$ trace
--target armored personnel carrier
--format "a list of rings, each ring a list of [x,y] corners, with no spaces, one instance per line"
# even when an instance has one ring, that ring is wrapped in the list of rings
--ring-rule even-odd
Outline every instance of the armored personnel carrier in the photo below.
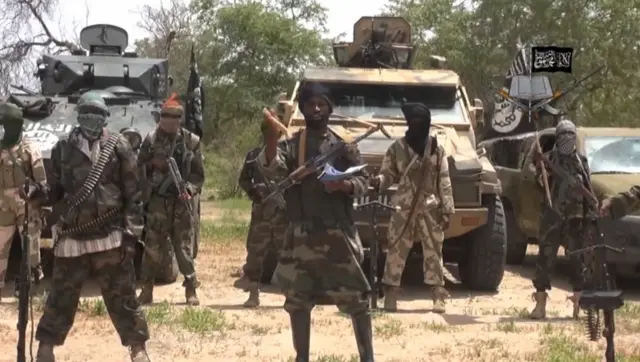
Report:
[[[405,19],[397,17],[363,17],[354,24],[354,41],[333,44],[334,57],[338,67],[307,68],[290,97],[279,102],[279,118],[292,134],[304,126],[304,119],[297,106],[298,88],[306,82],[318,82],[330,89],[334,102],[334,113],[330,120],[330,128],[336,135],[348,141],[362,134],[371,126],[382,124],[391,138],[379,132],[360,142],[359,147],[370,173],[375,174],[379,171],[385,152],[395,140],[404,136],[407,128],[401,109],[402,100],[425,103],[432,111],[432,132],[446,151],[452,180],[456,211],[447,230],[444,254],[445,262],[457,263],[461,282],[473,290],[495,290],[500,284],[504,274],[506,239],[504,212],[500,197],[500,185],[494,169],[482,150],[476,150],[475,124],[484,116],[481,100],[470,100],[458,74],[446,68],[446,60],[442,57],[430,57],[428,69],[413,69],[413,61],[416,50],[411,41],[411,27]],[[356,211],[356,218],[360,235],[366,248],[374,239],[370,211]],[[379,242],[382,251],[387,247],[386,232],[391,215],[380,210],[378,217]],[[393,203],[396,186],[380,196],[371,191],[357,202],[362,203],[376,197],[387,203]],[[421,246],[417,242],[411,255],[421,257]]]
[[[76,104],[81,95],[87,92],[95,92],[105,99],[111,113],[107,126],[111,131],[124,133],[134,148],[138,149],[144,136],[155,129],[160,105],[167,94],[172,81],[168,75],[169,65],[167,59],[140,58],[133,52],[124,52],[128,45],[128,33],[123,29],[109,24],[99,24],[86,27],[80,32],[81,49],[73,51],[71,55],[45,55],[39,60],[36,75],[41,85],[41,91],[37,93],[29,91],[21,87],[16,87],[25,93],[9,95],[6,101],[14,103],[23,109],[25,120],[25,136],[36,142],[42,151],[47,169],[51,168],[50,157],[51,150],[60,137],[66,136],[76,124]],[[172,282],[176,280],[178,272],[174,256],[167,254],[165,271],[159,278],[159,282]],[[44,263],[46,258],[51,256],[51,234],[50,225],[46,225],[43,231],[42,254]]]

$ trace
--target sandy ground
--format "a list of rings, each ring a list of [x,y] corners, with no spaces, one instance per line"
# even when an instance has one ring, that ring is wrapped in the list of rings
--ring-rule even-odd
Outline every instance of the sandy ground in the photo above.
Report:
[[[549,319],[544,322],[531,322],[524,317],[532,305],[530,297],[533,255],[529,255],[524,267],[509,267],[498,294],[473,294],[456,285],[450,286],[452,296],[445,315],[433,314],[428,296],[420,286],[406,286],[399,306],[401,311],[395,314],[374,313],[374,341],[377,361],[556,361],[560,362],[599,361],[605,342],[587,343],[583,325],[570,319],[570,303],[566,301],[567,285],[563,278],[558,278],[552,291],[548,309]],[[229,273],[244,262],[243,240],[205,240],[197,261],[198,274],[204,283],[199,292],[202,305],[196,308],[185,308],[183,290],[180,282],[155,288],[156,305],[145,307],[152,337],[147,345],[151,361],[293,361],[293,352],[287,314],[281,309],[284,298],[265,287],[262,296],[262,306],[254,310],[246,310],[241,305],[246,297],[244,292],[232,288]],[[56,349],[57,361],[128,361],[127,350],[122,347],[93,285],[87,285],[74,326],[65,345]],[[349,320],[334,307],[322,306],[314,309],[312,337],[312,360],[320,362],[358,361],[356,347]],[[640,348],[637,343],[640,330],[640,295],[630,289],[626,294],[627,304],[618,314],[617,348],[620,355],[626,354],[624,361],[640,361]],[[15,361],[16,325],[16,302],[6,291],[0,309],[0,361]],[[34,319],[36,324],[41,314],[42,301],[37,298],[34,302]],[[207,211],[209,216],[226,214],[220,211]],[[205,219],[220,219],[216,216]]]

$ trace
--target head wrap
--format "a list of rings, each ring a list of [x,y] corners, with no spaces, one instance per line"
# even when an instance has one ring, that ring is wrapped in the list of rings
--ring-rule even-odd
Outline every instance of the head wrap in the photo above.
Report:
[[[174,93],[161,105],[161,116],[164,114],[169,115],[182,116],[184,109],[180,102],[176,93]]]
[[[4,134],[2,140],[2,146],[6,148],[10,148],[16,145],[21,139],[24,122],[22,110],[14,104],[10,103],[0,104],[0,125],[2,125],[4,129]]]
[[[315,97],[319,97],[325,100],[329,107],[329,113],[333,113],[333,105],[331,99],[329,90],[321,84],[312,82],[310,83],[305,83],[300,91],[298,98],[298,105],[300,112],[303,112],[304,104],[312,98]]]
[[[76,108],[78,112],[78,123],[83,134],[90,139],[96,139],[102,135],[103,129],[106,124],[106,119],[110,114],[108,107],[103,97],[99,94],[95,92],[89,91],[82,95],[78,101]]]
[[[431,118],[431,113],[427,106],[421,103],[404,103],[401,108],[407,122],[408,128],[405,134],[405,139],[412,150],[421,156],[424,155],[426,144],[426,140],[430,132]],[[432,148],[437,145],[432,142]]]
[[[559,154],[564,155],[572,155],[576,149],[577,137],[577,130],[575,124],[569,120],[565,119],[565,120],[560,121],[556,127],[556,147]]]

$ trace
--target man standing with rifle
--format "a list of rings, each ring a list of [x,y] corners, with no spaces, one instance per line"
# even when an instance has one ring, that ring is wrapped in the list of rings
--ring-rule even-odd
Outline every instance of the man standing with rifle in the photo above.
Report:
[[[124,346],[129,347],[132,362],[149,362],[145,346],[149,333],[145,316],[136,299],[134,260],[136,245],[139,241],[143,220],[135,156],[128,141],[118,133],[110,132],[105,128],[109,110],[103,98],[90,90],[79,98],[77,106],[79,126],[74,128],[67,137],[58,141],[51,151],[50,202],[54,205],[51,218],[54,243],[54,266],[51,287],[44,311],[36,332],[36,339],[40,342],[37,355],[37,362],[55,362],[53,347],[63,345],[72,326],[80,299],[83,284],[92,274],[96,276],[109,314]]]
[[[541,219],[539,236],[539,250],[536,263],[536,270],[533,284],[536,290],[534,296],[536,304],[529,317],[533,319],[546,319],[547,290],[551,290],[551,277],[560,244],[569,251],[581,249],[584,243],[592,242],[596,235],[595,221],[597,217],[597,200],[595,206],[590,199],[580,192],[574,192],[578,188],[590,187],[590,171],[586,158],[577,152],[576,143],[577,138],[576,127],[570,120],[561,120],[556,127],[556,136],[555,147],[546,154],[537,156],[545,159],[544,166],[550,169],[546,172],[551,176],[549,182],[551,192],[552,208],[545,201],[541,208]],[[571,269],[570,282],[574,293],[567,298],[573,302],[573,318],[578,318],[580,308],[579,303],[580,295],[584,286],[584,277],[582,273],[582,263],[578,255],[574,254],[570,256]],[[538,183],[542,187],[544,181],[541,167],[535,169]],[[576,180],[575,184],[552,171],[554,167],[569,177]],[[541,162],[537,162],[530,167],[537,167]]]
[[[386,152],[379,175],[371,183],[383,191],[398,181],[398,189],[391,202],[401,210],[393,214],[389,229],[390,246],[387,255],[383,279],[385,297],[384,306],[385,310],[392,312],[397,310],[398,291],[407,258],[416,239],[422,241],[423,257],[424,283],[431,289],[434,313],[444,313],[446,309],[446,299],[449,295],[444,287],[445,281],[442,255],[444,232],[448,227],[450,217],[455,211],[452,190],[447,161],[443,146],[438,146],[436,136],[430,136],[431,115],[429,109],[422,103],[406,103],[401,107],[409,126],[404,137],[394,142]]]
[[[353,199],[362,196],[368,188],[365,172],[360,171],[345,179],[323,182],[317,177],[322,163],[330,162],[334,168],[343,171],[350,167],[361,165],[360,153],[355,142],[346,144],[327,128],[332,108],[328,90],[319,84],[306,83],[298,94],[298,106],[306,122],[306,128],[293,135],[291,139],[279,142],[280,130],[277,126],[278,122],[269,112],[265,114],[266,120],[270,125],[265,147],[258,157],[258,163],[263,173],[270,179],[286,178],[277,187],[276,193],[284,193],[286,204],[286,214],[289,224],[274,277],[286,297],[284,308],[289,313],[297,362],[309,361],[311,310],[318,304],[337,305],[342,312],[350,315],[354,329],[360,358],[364,362],[373,362],[372,323],[366,295],[372,290],[360,265],[364,257],[363,249],[353,219]]]
[[[204,169],[202,155],[200,149],[200,138],[181,126],[184,109],[173,94],[162,106],[158,127],[145,138],[138,156],[138,163],[144,202],[148,211],[145,233],[145,249],[142,265],[142,290],[137,300],[142,304],[153,303],[153,291],[155,278],[158,268],[162,267],[163,256],[171,252],[167,248],[173,248],[180,272],[184,277],[185,297],[188,305],[199,305],[196,289],[201,285],[196,275],[192,246],[195,221],[198,216],[193,210],[192,199],[200,193],[204,182]]]
[[[235,282],[234,286],[250,292],[249,297],[244,304],[245,307],[256,307],[260,304],[259,295],[259,286],[264,267],[265,258],[269,249],[278,252],[282,243],[284,232],[288,224],[284,214],[284,205],[277,205],[276,200],[272,200],[268,202],[261,202],[268,188],[266,184],[267,181],[262,175],[256,161],[262,147],[250,150],[247,154],[238,181],[239,185],[247,194],[252,201],[252,212],[246,244],[247,253],[246,262],[242,269],[242,277]],[[268,124],[263,123],[261,128],[263,148],[265,143],[265,136],[268,132]]]
[[[0,159],[0,292],[4,286],[12,242],[16,231],[22,234],[27,231],[31,242],[29,255],[30,273],[37,281],[40,275],[40,263],[39,244],[42,222],[39,204],[47,200],[48,188],[42,156],[40,151],[36,145],[23,138],[23,126],[24,122],[22,112],[15,104],[3,103],[0,107],[0,124],[4,129],[4,135],[0,143],[1,152]],[[25,276],[21,274],[15,289],[19,289],[19,283],[25,281]]]

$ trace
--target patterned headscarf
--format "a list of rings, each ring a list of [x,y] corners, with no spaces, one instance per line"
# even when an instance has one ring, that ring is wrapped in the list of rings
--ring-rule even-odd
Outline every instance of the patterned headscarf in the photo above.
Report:
[[[577,138],[577,131],[576,127],[574,123],[570,121],[565,119],[565,120],[560,121],[556,127],[556,146],[557,150],[560,155],[571,155],[575,152],[576,148]]]

